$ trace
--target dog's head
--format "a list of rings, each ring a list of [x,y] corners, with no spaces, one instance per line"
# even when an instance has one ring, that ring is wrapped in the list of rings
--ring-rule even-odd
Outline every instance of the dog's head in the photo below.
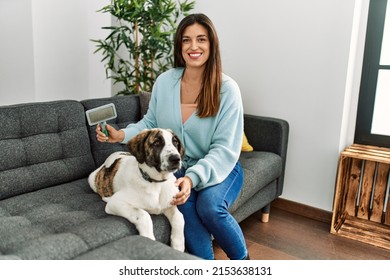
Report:
[[[145,163],[150,167],[154,167],[159,172],[174,172],[181,168],[183,156],[184,156],[184,148],[179,138],[169,129],[161,129],[157,128],[157,129],[144,130],[130,140],[127,144],[127,146],[131,154],[136,157],[137,160],[140,164]]]

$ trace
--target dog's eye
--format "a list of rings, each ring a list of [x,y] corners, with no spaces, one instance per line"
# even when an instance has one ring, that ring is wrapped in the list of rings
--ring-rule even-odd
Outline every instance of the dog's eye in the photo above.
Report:
[[[172,143],[174,146],[178,146],[179,142],[177,138],[175,137],[172,138]]]
[[[161,141],[160,140],[156,140],[153,142],[153,146],[156,147],[160,147],[161,145]]]

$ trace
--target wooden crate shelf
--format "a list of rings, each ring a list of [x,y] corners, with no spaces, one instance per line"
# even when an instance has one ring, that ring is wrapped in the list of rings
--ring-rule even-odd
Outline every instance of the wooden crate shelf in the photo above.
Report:
[[[390,199],[389,195],[390,183],[390,149],[378,147],[355,144],[345,149],[340,155],[336,184],[331,229],[331,233],[367,243],[384,248],[390,249]]]

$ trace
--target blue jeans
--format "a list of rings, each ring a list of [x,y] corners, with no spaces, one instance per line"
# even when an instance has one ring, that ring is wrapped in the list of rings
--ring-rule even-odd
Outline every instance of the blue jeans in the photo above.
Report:
[[[185,224],[184,230],[186,250],[190,253],[204,259],[214,259],[212,240],[212,235],[230,259],[244,259],[247,255],[247,250],[245,240],[241,229],[239,225],[229,212],[228,209],[236,199],[241,190],[243,183],[243,172],[239,161],[232,171],[224,181],[216,185],[205,188],[199,191],[192,190],[190,196],[185,204],[177,206],[184,216]],[[184,176],[186,170],[182,169],[175,173],[176,178]]]

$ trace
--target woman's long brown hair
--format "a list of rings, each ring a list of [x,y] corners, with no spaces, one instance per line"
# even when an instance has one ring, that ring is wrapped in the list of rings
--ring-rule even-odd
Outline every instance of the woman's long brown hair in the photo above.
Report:
[[[177,29],[174,41],[174,67],[186,67],[185,62],[182,56],[182,37],[185,29],[189,26],[198,23],[205,27],[208,32],[208,35],[210,43],[210,55],[206,63],[205,71],[204,71],[201,91],[197,100],[198,102],[197,115],[201,118],[203,118],[216,115],[220,106],[220,94],[222,82],[222,69],[219,45],[219,40],[214,26],[210,19],[205,14],[191,14],[183,19],[180,23]]]

